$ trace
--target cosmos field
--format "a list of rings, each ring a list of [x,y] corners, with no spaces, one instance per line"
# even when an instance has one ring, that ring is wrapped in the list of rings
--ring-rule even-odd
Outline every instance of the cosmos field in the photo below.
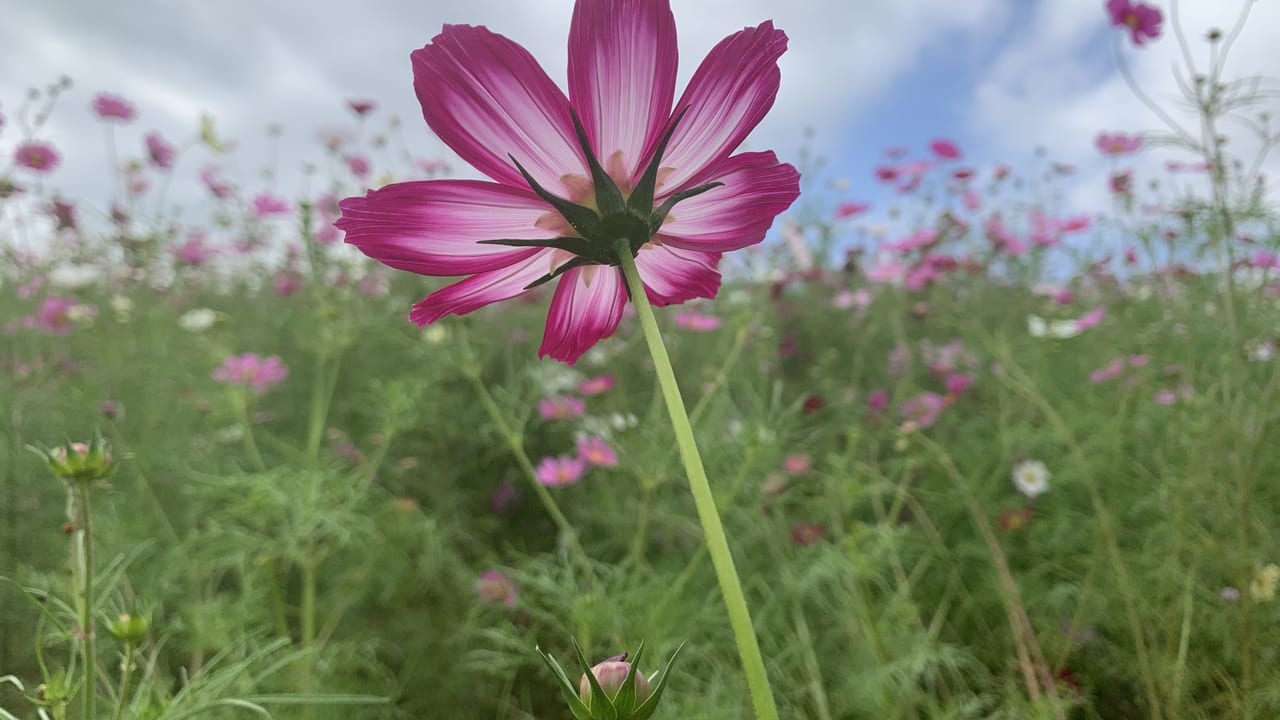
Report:
[[[1228,72],[1231,43],[1249,31],[1249,5],[1224,29],[1179,26],[1170,6],[1115,0],[1091,8],[1117,44],[1117,62],[1156,43],[1180,43],[1200,64],[1178,103],[1131,88],[1166,125],[1097,129],[1093,150],[1109,162],[1104,208],[1075,208],[1062,199],[1076,172],[1048,147],[1027,162],[978,162],[942,127],[927,141],[881,148],[845,178],[827,168],[821,138],[799,132],[791,148],[742,145],[776,100],[779,58],[799,42],[771,23],[730,28],[683,87],[675,85],[674,16],[666,0],[577,0],[570,25],[568,82],[548,76],[524,48],[482,27],[449,25],[410,57],[426,126],[385,116],[377,99],[335,99],[342,127],[318,137],[297,188],[232,171],[237,143],[210,113],[181,138],[147,129],[148,107],[115,91],[57,78],[0,105],[0,719],[242,718],[750,719],[1257,719],[1280,718],[1280,233],[1264,163],[1273,144],[1274,86]],[[84,145],[106,140],[114,163],[101,197],[68,195],[59,168]],[[201,207],[177,214],[166,194],[176,175],[199,180]],[[89,114],[104,130],[97,138],[57,136],[51,116]],[[436,158],[412,154],[395,135],[427,130],[451,151]]]

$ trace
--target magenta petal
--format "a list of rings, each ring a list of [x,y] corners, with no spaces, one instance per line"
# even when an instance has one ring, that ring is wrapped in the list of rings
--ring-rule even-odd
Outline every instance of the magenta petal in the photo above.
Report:
[[[555,250],[542,249],[535,251],[535,255],[504,268],[477,274],[432,293],[414,305],[409,318],[420,326],[429,324],[448,314],[463,315],[495,302],[512,298],[523,293],[528,285],[551,271],[551,265]]]
[[[721,284],[721,276],[717,269],[721,257],[720,253],[689,250],[650,243],[642,247],[635,260],[650,302],[657,306],[664,306],[682,303],[695,298],[715,298]]]
[[[676,83],[678,56],[675,22],[668,1],[593,0],[576,3],[570,28],[568,74],[570,99],[585,127],[600,160],[609,169],[617,168],[620,180],[627,180],[643,168],[645,151],[663,131],[670,114]]]
[[[564,196],[573,195],[573,186],[561,181],[566,174],[586,175],[585,168],[570,117],[568,100],[531,55],[520,45],[483,27],[447,24],[431,43],[411,54],[415,88],[426,122],[437,135],[464,160],[498,182],[520,188],[529,187],[507,155],[514,156],[538,182],[552,192]]]
[[[768,21],[755,28],[748,28],[724,39],[710,52],[693,76],[681,99],[676,104],[676,112],[688,108],[673,136],[662,163],[673,170],[660,189],[670,191],[702,177],[701,172],[726,158],[736,149],[770,109],[778,91],[780,76],[777,60],[787,48],[787,36]]]
[[[793,166],[779,162],[773,152],[752,152],[733,156],[707,174],[708,178],[723,182],[723,186],[678,203],[659,232],[659,238],[668,245],[697,250],[721,252],[743,248],[760,242],[778,214],[786,210],[800,194],[799,174]]]
[[[363,253],[392,267],[425,275],[442,276],[466,275],[498,269],[527,258],[540,249],[478,244],[480,240],[503,239],[550,239],[558,235],[554,228],[537,227],[536,223],[551,212],[550,207],[530,192],[482,181],[464,180],[431,180],[392,184],[361,197],[348,198],[339,203],[343,215],[334,225],[346,233],[346,242],[357,246]]]
[[[571,365],[600,339],[611,336],[617,328],[627,301],[624,282],[618,269],[610,266],[590,266],[568,270],[561,278],[551,302],[543,340],[538,353],[540,358],[548,356]]]

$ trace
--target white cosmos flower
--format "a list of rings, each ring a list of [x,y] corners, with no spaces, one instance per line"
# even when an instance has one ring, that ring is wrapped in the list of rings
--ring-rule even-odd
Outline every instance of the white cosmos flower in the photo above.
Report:
[[[1034,498],[1048,491],[1050,474],[1044,463],[1037,460],[1028,460],[1018,463],[1014,468],[1012,474],[1012,481],[1017,490],[1030,498]]]
[[[1036,315],[1029,315],[1027,321],[1029,333],[1034,337],[1041,338],[1047,337],[1060,339],[1071,338],[1081,333],[1076,320],[1062,320],[1048,321]]]
[[[49,282],[54,286],[66,289],[78,289],[95,284],[102,276],[102,271],[98,266],[85,264],[64,264],[56,267],[48,274]]]
[[[178,323],[181,328],[193,332],[201,332],[206,330],[212,326],[217,320],[217,313],[211,309],[205,308],[199,308],[188,311],[179,318]]]

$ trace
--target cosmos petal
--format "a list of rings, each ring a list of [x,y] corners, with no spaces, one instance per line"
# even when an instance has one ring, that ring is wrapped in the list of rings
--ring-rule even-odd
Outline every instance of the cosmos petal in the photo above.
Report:
[[[642,247],[636,257],[636,264],[650,302],[659,307],[682,303],[695,298],[715,298],[721,283],[721,276],[717,268],[721,257],[720,253],[681,249],[651,243]]]
[[[512,298],[523,293],[528,285],[548,273],[554,250],[538,249],[532,256],[503,268],[479,273],[435,291],[414,305],[409,318],[420,327],[429,324],[448,314],[463,315],[495,302]]]
[[[772,151],[737,154],[722,163],[709,174],[724,185],[678,203],[660,230],[658,237],[662,242],[676,247],[713,252],[723,252],[739,249],[761,242],[777,215],[786,210],[799,197],[799,174],[793,166],[779,162]]]
[[[551,302],[543,340],[538,353],[540,358],[547,356],[571,364],[600,340],[613,335],[620,321],[627,299],[624,281],[617,267],[598,265],[571,269],[562,275]]]

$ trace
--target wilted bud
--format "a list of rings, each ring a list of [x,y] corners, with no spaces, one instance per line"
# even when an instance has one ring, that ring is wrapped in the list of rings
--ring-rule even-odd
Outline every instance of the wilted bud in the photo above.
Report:
[[[600,687],[611,701],[616,698],[633,666],[625,661],[626,653],[619,655],[592,666],[591,671]],[[637,670],[635,676],[635,688],[636,702],[641,703],[649,697],[651,691],[649,682],[643,673]],[[579,682],[579,697],[588,707],[592,707],[592,686],[585,672]]]
[[[93,443],[71,442],[44,450],[32,447],[33,451],[45,458],[54,474],[62,478],[82,483],[87,483],[108,478],[114,469],[114,460],[110,449],[105,440],[99,436]]]
[[[135,645],[141,642],[149,632],[151,623],[149,614],[137,614],[123,613],[107,623],[107,630],[119,641]]]

